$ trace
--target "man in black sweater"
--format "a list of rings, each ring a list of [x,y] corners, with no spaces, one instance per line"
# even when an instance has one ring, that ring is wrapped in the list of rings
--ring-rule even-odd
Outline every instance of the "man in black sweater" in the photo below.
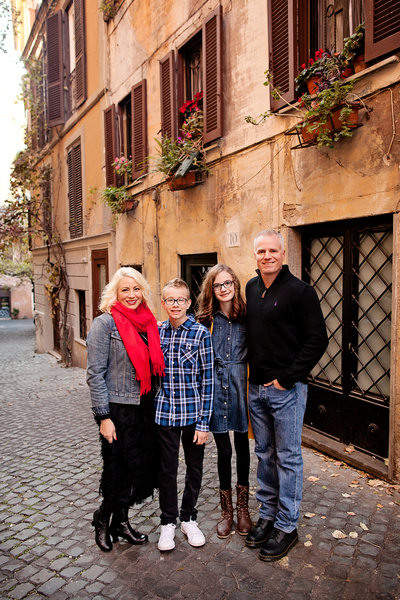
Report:
[[[282,235],[272,230],[264,230],[257,235],[254,242],[254,249],[258,275],[250,280],[246,285],[248,351],[250,372],[249,377],[249,412],[255,438],[255,451],[258,458],[257,476],[259,485],[257,499],[261,503],[259,520],[246,537],[246,546],[260,548],[259,558],[266,561],[278,560],[287,554],[291,547],[298,541],[297,528],[302,491],[303,465],[301,447],[301,435],[307,396],[307,377],[326,349],[328,342],[325,325],[317,294],[313,288],[290,273],[288,266],[283,264],[285,253]]]

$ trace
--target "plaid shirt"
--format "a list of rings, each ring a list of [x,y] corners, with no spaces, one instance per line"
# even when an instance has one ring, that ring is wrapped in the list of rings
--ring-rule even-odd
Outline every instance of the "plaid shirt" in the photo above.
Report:
[[[196,429],[200,431],[208,431],[212,409],[213,387],[213,353],[210,334],[206,327],[196,322],[192,315],[188,315],[187,320],[175,330],[167,320],[160,325],[160,339],[165,361],[165,375],[162,379],[161,386],[155,398],[156,412],[156,423],[163,426],[184,426],[196,423]]]

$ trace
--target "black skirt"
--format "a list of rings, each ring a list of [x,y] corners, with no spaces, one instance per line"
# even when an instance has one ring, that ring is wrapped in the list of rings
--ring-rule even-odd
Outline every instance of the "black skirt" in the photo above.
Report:
[[[119,508],[126,508],[140,502],[153,495],[154,489],[158,488],[159,452],[155,423],[154,392],[141,397],[140,405],[133,405],[110,403],[110,417],[115,426],[117,439],[110,444],[104,437],[100,435],[102,447],[103,469],[100,485],[100,492],[103,496],[106,506],[113,511]]]

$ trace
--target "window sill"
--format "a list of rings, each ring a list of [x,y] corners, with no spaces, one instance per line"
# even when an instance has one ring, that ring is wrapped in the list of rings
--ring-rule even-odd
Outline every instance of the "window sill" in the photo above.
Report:
[[[80,345],[85,348],[86,348],[86,340],[83,339],[79,337],[74,337],[74,342]]]

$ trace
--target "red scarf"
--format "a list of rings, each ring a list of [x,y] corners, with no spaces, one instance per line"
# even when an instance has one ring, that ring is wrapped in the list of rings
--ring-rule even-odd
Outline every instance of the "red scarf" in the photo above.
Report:
[[[156,375],[164,375],[165,364],[160,345],[160,339],[156,320],[148,307],[143,303],[135,310],[124,306],[120,302],[116,302],[111,309],[111,313],[113,317],[117,328],[121,336],[123,343],[136,372],[136,379],[140,381],[140,394],[143,395],[151,391],[151,374]],[[147,332],[148,347],[145,343],[138,332]]]

